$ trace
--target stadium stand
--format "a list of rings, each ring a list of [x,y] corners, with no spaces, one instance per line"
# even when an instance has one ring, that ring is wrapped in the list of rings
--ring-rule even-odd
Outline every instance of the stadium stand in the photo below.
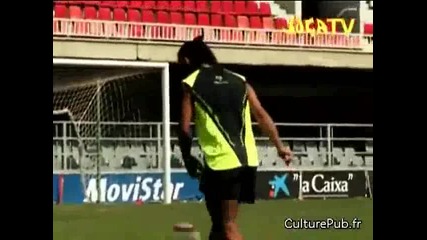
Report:
[[[372,44],[372,41],[367,41],[365,35],[371,36],[373,32],[373,23],[366,24],[364,28],[365,33],[346,36],[338,34],[332,35],[319,35],[314,37],[307,34],[289,34],[282,30],[288,26],[287,16],[280,16],[272,14],[272,9],[282,9],[287,6],[269,1],[146,1],[55,1],[53,7],[54,15],[54,36],[85,37],[131,39],[141,39],[172,40],[179,41],[192,39],[195,35],[200,33],[201,26],[205,31],[205,41],[238,44],[294,46],[363,49],[367,45]],[[284,9],[282,13],[288,13]]]

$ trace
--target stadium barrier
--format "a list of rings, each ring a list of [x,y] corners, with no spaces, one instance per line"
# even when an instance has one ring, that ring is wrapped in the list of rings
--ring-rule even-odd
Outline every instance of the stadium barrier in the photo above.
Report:
[[[179,42],[191,40],[196,36],[200,35],[204,31],[204,38],[206,42],[214,43],[233,44],[246,46],[251,45],[270,46],[318,48],[324,48],[348,50],[356,50],[373,53],[373,35],[353,34],[346,35],[342,33],[336,33],[318,34],[313,36],[309,33],[287,33],[283,30],[269,29],[231,28],[227,27],[197,26],[171,24],[110,21],[74,19],[53,18],[53,37],[74,37],[99,38],[116,40],[159,41],[174,41]]]
[[[328,170],[272,171],[259,171],[257,178],[256,196],[258,200],[291,199],[322,198],[322,199],[337,198],[372,197],[372,183],[373,170],[352,170],[328,169]],[[102,174],[101,179],[101,202],[106,203],[130,203],[140,201],[147,203],[161,202],[164,197],[162,179],[163,174],[159,172],[142,172],[140,173],[110,173]],[[79,174],[67,174],[63,176],[63,185],[61,189],[59,178],[62,176],[59,174],[53,174],[53,201],[56,202],[60,201],[65,204],[80,204],[92,202],[97,199],[96,178],[90,179],[86,189],[82,189]],[[198,190],[199,185],[198,181],[189,177],[189,175],[183,170],[176,170],[171,173],[172,184],[171,188],[173,201],[199,201],[203,200],[203,194]]]

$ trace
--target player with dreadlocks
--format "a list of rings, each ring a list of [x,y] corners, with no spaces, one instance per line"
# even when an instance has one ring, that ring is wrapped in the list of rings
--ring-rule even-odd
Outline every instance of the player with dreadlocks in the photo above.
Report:
[[[289,147],[283,145],[279,138],[278,132],[271,118],[260,103],[254,90],[246,81],[245,77],[229,70],[220,65],[212,51],[203,40],[203,35],[181,45],[178,54],[179,63],[189,65],[193,72],[183,80],[183,93],[179,140],[186,169],[191,177],[200,177],[200,189],[205,195],[206,206],[212,221],[212,225],[209,240],[243,240],[236,223],[239,203],[253,204],[255,200],[255,187],[258,158],[254,134],[252,130],[251,113],[265,134],[267,134],[276,147],[279,155],[288,165],[291,160],[292,153]],[[204,154],[203,167],[195,157],[190,155],[192,136],[190,124],[193,117],[199,144]]]

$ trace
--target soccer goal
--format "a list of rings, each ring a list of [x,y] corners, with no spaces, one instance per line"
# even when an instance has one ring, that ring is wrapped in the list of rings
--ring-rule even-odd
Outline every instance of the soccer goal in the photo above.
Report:
[[[159,162],[164,174],[163,184],[165,195],[163,199],[165,204],[171,204],[171,192],[171,176],[170,161],[171,157],[170,142],[170,124],[169,63],[163,63],[134,61],[100,60],[53,58],[53,105],[54,131],[59,132],[54,140],[64,142],[59,154],[62,165],[58,167],[64,174],[71,171],[79,171],[81,178],[81,182],[84,196],[92,202],[101,202],[101,179],[103,172],[114,171],[102,154],[103,149],[102,144],[106,141],[115,141],[123,139],[127,141],[141,141],[146,140],[139,135],[146,131],[143,125],[147,118],[147,114],[161,115],[161,123],[157,132]],[[141,88],[160,98],[159,106],[146,102],[141,105]],[[87,196],[88,182],[96,178],[96,196]],[[159,87],[155,88],[148,87],[147,81],[155,82]],[[54,147],[54,172],[55,170],[55,145]]]

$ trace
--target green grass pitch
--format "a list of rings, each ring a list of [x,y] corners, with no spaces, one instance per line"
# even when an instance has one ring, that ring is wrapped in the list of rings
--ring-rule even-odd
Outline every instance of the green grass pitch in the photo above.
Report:
[[[253,205],[242,205],[238,221],[245,240],[279,240],[283,239],[290,240],[373,240],[373,221],[372,212],[373,204],[371,199],[329,199],[327,200],[306,200],[302,201],[284,200],[260,201]],[[192,222],[202,234],[202,239],[207,239],[210,225],[208,216],[203,203],[175,203],[171,205],[149,204],[140,206],[128,204],[106,205],[66,205],[53,207],[53,240],[157,240],[170,239],[173,224],[179,222]],[[289,230],[283,228],[283,221],[286,217],[310,219],[343,218],[350,220],[357,218],[362,221],[359,230],[339,230],[335,229],[321,230]]]

